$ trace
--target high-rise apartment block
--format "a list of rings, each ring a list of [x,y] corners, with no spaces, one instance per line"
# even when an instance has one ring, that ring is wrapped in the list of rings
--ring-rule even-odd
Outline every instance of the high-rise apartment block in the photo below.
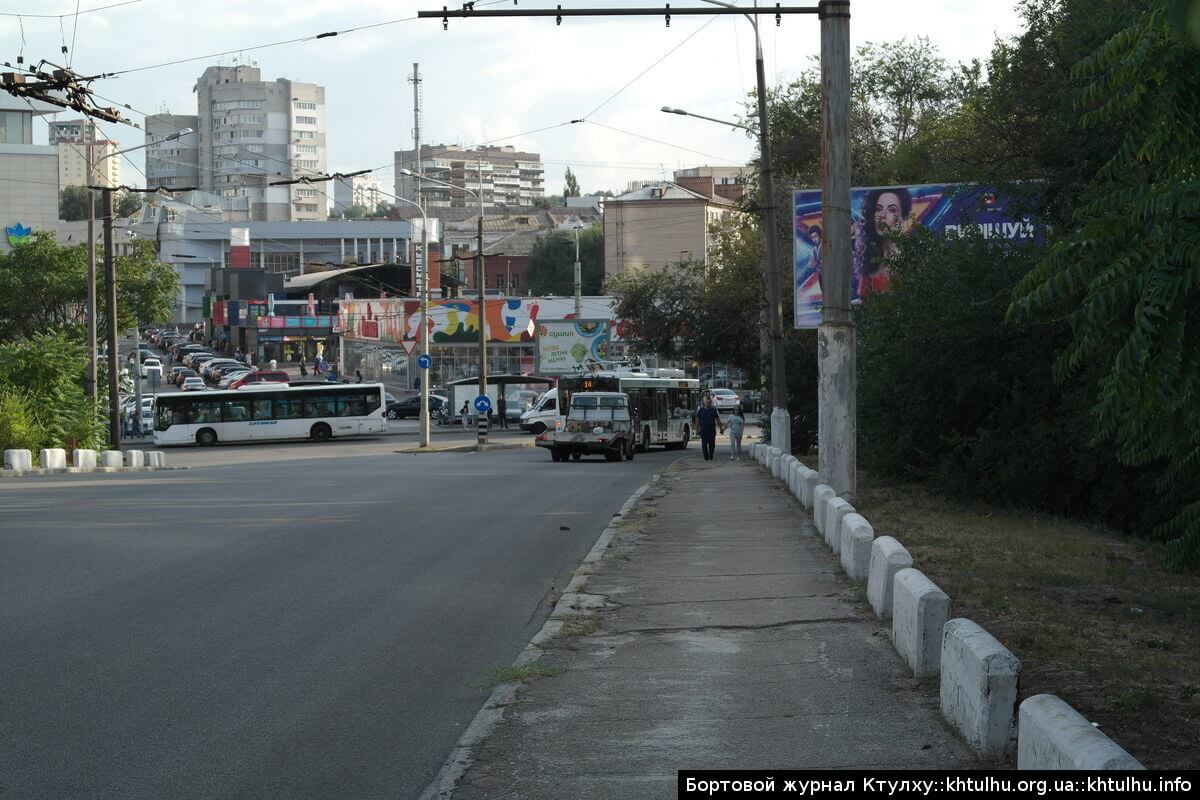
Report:
[[[119,149],[118,142],[98,138],[95,127],[86,119],[51,121],[49,125],[49,144],[57,148],[59,171],[59,189],[72,186],[101,185],[115,187],[121,184],[120,156],[115,156]],[[89,173],[89,162],[96,167],[94,178]]]
[[[328,215],[328,198],[320,185],[268,186],[272,182],[306,176],[322,175],[326,172],[325,87],[283,79],[263,82],[260,69],[254,65],[209,66],[194,85],[197,98],[197,117],[154,116],[146,121],[157,131],[148,142],[190,126],[196,133],[192,143],[188,137],[163,144],[157,155],[147,154],[157,162],[155,181],[175,178],[177,183],[191,181],[191,165],[195,164],[195,186],[204,191],[227,197],[248,197],[253,221],[325,220]],[[179,167],[180,173],[167,172],[169,166]]]
[[[198,134],[199,120],[197,116],[161,114],[146,117],[145,124],[146,141],[150,143],[145,151],[147,186],[151,188],[164,188],[173,190],[200,187],[200,177],[198,146]],[[164,141],[167,137],[177,135],[184,130],[192,131],[175,139]]]
[[[544,171],[539,154],[518,151],[510,146],[490,146],[468,149],[453,145],[422,145],[420,153],[420,171],[432,178],[452,184],[453,188],[429,181],[422,182],[420,193],[428,208],[449,207],[473,208],[479,202],[459,186],[478,194],[482,182],[482,194],[485,207],[508,206],[531,206],[544,197]],[[418,171],[417,152],[413,149],[395,152],[395,195],[416,201],[418,179],[404,174],[402,170]]]

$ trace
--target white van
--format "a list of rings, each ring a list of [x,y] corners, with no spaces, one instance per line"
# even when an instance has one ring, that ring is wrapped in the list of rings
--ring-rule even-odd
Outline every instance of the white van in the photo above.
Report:
[[[521,414],[520,421],[520,429],[531,432],[537,435],[549,430],[562,430],[565,424],[565,415],[561,414],[558,408],[558,390],[554,388],[544,393],[534,404],[531,409]]]

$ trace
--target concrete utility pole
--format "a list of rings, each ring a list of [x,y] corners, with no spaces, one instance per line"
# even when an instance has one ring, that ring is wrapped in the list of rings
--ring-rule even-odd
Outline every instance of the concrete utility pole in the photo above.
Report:
[[[479,294],[478,306],[479,338],[479,396],[486,396],[487,378],[487,368],[486,353],[487,339],[486,332],[485,267],[483,237],[483,217],[484,213],[483,192],[482,161],[480,154],[477,158],[479,188],[478,196],[479,206],[479,213],[477,229],[477,256],[478,262],[477,275]],[[477,436],[477,444],[481,446],[488,444],[488,415],[483,413],[478,415]]]
[[[96,183],[94,174],[95,166],[94,150],[96,131],[94,120],[88,118],[89,131],[85,145],[88,176],[88,193],[89,212],[87,228],[87,303],[86,314],[88,353],[88,371],[86,379],[86,392],[94,406],[98,396],[98,366],[96,311],[96,276],[94,223],[95,219],[95,191],[89,187]]]
[[[821,35],[822,133],[823,310],[822,323],[818,329],[819,475],[838,495],[853,500],[856,496],[856,331],[850,312],[851,286],[850,151],[849,144],[850,0],[820,0]]]
[[[575,302],[574,311],[577,320],[581,317],[582,302],[581,269],[580,256],[579,233],[580,225],[574,225],[575,244],[574,285]]]
[[[108,359],[109,409],[110,443],[111,449],[120,450],[120,423],[119,376],[120,362],[117,344],[117,319],[116,274],[113,241],[113,189],[106,186],[103,190],[102,212],[103,219],[104,264],[105,270]]]

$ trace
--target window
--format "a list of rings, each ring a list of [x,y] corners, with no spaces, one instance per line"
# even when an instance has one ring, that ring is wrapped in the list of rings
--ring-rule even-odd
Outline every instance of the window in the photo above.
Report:
[[[318,418],[335,416],[336,408],[336,404],[333,397],[321,395],[307,395],[303,401],[303,416],[306,418]]]
[[[302,188],[295,191],[298,197],[316,197],[318,193],[316,189],[310,189]]]
[[[222,402],[222,421],[227,422],[243,422],[247,421],[251,418],[250,407],[250,399],[237,398],[237,399],[226,400]]]
[[[315,132],[309,131],[296,131],[295,135],[297,139],[311,139],[315,138]]]
[[[273,419],[273,402],[271,398],[254,399],[252,406],[252,420],[269,420]]]
[[[295,145],[295,151],[300,154],[317,154],[317,147],[314,145]]]
[[[262,107],[263,101],[257,100],[242,100],[237,103],[237,109],[259,109]]]
[[[338,416],[364,416],[366,413],[366,395],[351,395],[338,398]]]
[[[192,407],[191,412],[191,424],[208,424],[220,422],[222,417],[221,403],[218,399],[213,401],[200,401],[195,403]]]
[[[293,104],[295,109],[306,110],[316,110],[317,104],[313,102],[295,101]]]
[[[256,144],[251,144],[244,147],[248,152],[257,153],[264,153],[264,146]]]
[[[240,115],[239,120],[240,124],[262,124],[263,120],[262,115]]]
[[[274,419],[297,419],[303,416],[300,397],[277,397],[273,401]]]
[[[317,125],[317,118],[314,116],[298,116],[295,118],[296,124],[313,125]]]
[[[310,159],[297,159],[293,161],[293,166],[300,169],[316,169],[318,166],[318,161]]]

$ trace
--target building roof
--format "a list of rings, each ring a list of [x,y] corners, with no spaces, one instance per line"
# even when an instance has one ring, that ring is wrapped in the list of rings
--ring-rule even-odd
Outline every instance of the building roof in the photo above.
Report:
[[[375,267],[382,266],[382,264],[371,264],[311,272],[285,279],[284,284],[285,291],[300,291],[309,290],[324,281],[367,270]]]
[[[732,207],[736,207],[736,203],[720,196],[709,198],[704,195],[670,182],[660,181],[626,193],[606,201],[610,203],[670,201],[686,200],[690,201],[699,200],[716,205]]]

